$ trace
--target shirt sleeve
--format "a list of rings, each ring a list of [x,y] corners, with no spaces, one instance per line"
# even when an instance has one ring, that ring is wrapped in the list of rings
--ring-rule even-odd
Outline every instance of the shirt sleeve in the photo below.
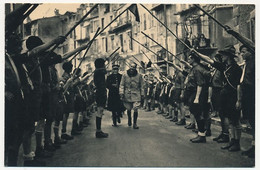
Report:
[[[211,65],[220,71],[225,71],[225,65],[222,63],[217,61],[213,61],[215,62]]]
[[[205,80],[205,76],[203,74],[202,70],[198,69],[194,70],[195,72],[194,73],[195,79],[197,86],[201,86],[205,85],[206,81]]]

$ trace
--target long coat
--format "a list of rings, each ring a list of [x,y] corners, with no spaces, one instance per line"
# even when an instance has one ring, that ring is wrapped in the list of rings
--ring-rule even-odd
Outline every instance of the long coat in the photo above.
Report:
[[[144,85],[142,76],[138,73],[136,71],[135,75],[131,76],[129,76],[129,69],[126,74],[123,75],[121,80],[120,87],[120,94],[123,94],[124,96],[123,102],[140,102],[141,100],[141,96],[144,96],[144,89],[143,87]]]
[[[118,73],[119,74],[112,74],[107,77],[106,86],[109,91],[108,96],[108,105],[107,109],[110,111],[122,112],[126,109],[125,108],[120,98],[119,91],[119,87],[122,76],[122,75]],[[114,86],[112,85],[116,85],[116,87]]]

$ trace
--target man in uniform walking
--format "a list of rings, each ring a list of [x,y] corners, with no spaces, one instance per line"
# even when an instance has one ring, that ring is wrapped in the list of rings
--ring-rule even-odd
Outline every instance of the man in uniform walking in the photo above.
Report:
[[[143,79],[141,75],[137,72],[136,67],[137,67],[136,63],[131,63],[131,66],[129,70],[127,70],[127,73],[123,75],[121,80],[119,92],[122,99],[127,110],[128,120],[128,126],[132,126],[131,113],[132,108],[134,111],[133,124],[134,122],[133,127],[135,129],[139,129],[139,127],[137,125],[138,112],[138,108],[139,108],[141,103],[141,99],[144,95],[143,84]]]
[[[120,119],[122,115],[122,113],[125,109],[122,102],[120,98],[119,91],[119,87],[122,76],[119,72],[118,74],[119,66],[118,64],[113,64],[112,69],[112,74],[107,77],[106,85],[109,91],[108,98],[108,110],[112,112],[113,126],[116,127],[117,127],[117,122],[120,123],[121,123]]]

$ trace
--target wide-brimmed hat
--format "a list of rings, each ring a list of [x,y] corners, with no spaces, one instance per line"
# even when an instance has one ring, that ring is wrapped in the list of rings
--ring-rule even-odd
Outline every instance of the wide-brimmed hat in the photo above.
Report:
[[[233,45],[229,45],[223,48],[223,49],[218,51],[218,53],[229,56],[230,57],[234,57],[232,58],[237,57],[236,54],[236,50],[234,46]]]

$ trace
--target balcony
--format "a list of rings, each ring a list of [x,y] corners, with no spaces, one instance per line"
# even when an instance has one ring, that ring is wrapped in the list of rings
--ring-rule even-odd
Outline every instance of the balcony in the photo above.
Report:
[[[132,27],[132,24],[128,17],[123,17],[125,18],[120,18],[116,25],[117,26],[111,27],[111,31],[110,29],[109,33],[115,33],[120,32],[124,30]]]

